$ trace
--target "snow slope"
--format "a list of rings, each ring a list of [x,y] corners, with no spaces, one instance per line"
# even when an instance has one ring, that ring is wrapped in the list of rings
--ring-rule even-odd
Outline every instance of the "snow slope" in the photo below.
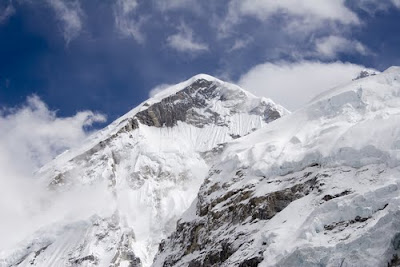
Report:
[[[393,67],[380,74],[356,80],[342,87],[333,89],[317,97],[310,103],[298,111],[273,122],[262,129],[230,143],[225,148],[219,163],[213,166],[192,205],[178,223],[176,231],[161,244],[153,266],[366,266],[398,266],[400,262],[397,256],[400,252],[400,168],[400,67]]]
[[[104,192],[86,198],[81,196],[74,211],[79,211],[81,207],[89,202],[92,206],[84,212],[67,213],[52,219],[32,236],[7,250],[0,253],[0,266],[150,266],[160,241],[168,236],[175,228],[177,220],[191,204],[215,159],[219,154],[225,143],[250,133],[287,113],[285,109],[264,98],[258,98],[236,86],[207,75],[202,74],[169,88],[143,103],[90,138],[82,147],[63,153],[52,162],[43,167],[37,174],[43,186],[48,188],[49,196],[44,199],[45,204],[44,213],[63,208],[59,203],[60,199],[73,199],[77,190],[95,191]],[[107,206],[106,212],[101,208]]]

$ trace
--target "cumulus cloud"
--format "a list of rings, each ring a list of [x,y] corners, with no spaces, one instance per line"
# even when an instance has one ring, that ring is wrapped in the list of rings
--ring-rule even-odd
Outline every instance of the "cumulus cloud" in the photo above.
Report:
[[[19,109],[4,109],[0,114],[0,129],[1,127],[0,137],[1,147],[8,153],[8,157],[13,159],[17,158],[26,163],[22,165],[30,170],[42,165],[64,150],[77,145],[87,136],[85,128],[96,122],[101,122],[105,121],[105,116],[88,111],[78,112],[74,117],[60,118],[57,117],[56,112],[49,110],[45,103],[36,96],[27,97],[27,103]]]
[[[33,173],[41,166],[66,149],[77,146],[90,134],[84,129],[96,122],[105,121],[105,116],[88,111],[78,112],[75,116],[62,118],[58,117],[56,112],[49,110],[45,103],[36,96],[31,96],[23,106],[15,108],[3,108],[0,113],[0,212],[2,219],[0,250],[11,245],[39,227],[77,211],[76,207],[70,204],[87,197],[94,197],[99,191],[94,190],[93,195],[89,192],[76,192],[66,195],[52,195],[41,182],[33,177]],[[79,205],[90,202],[82,201]],[[49,210],[43,208],[44,203]]]
[[[11,0],[10,3],[9,1],[5,7],[0,6],[0,24],[5,23],[9,18],[15,14],[15,10],[14,5],[13,7]]]
[[[352,54],[356,54],[367,55],[369,52],[367,48],[360,42],[355,40],[349,40],[343,37],[337,36],[333,36],[324,37],[316,40],[316,53],[324,58],[331,59],[336,57],[340,53]]]
[[[185,24],[181,24],[178,30],[178,33],[172,35],[167,38],[167,45],[172,48],[180,52],[203,52],[208,50],[208,46],[204,43],[195,40],[194,36],[193,35],[193,30],[186,25]]]
[[[83,25],[82,21],[84,13],[82,9],[78,0],[71,1],[57,0],[46,0],[46,1],[54,11],[56,13],[57,19],[61,22],[62,26],[63,35],[66,42],[68,43],[72,40],[78,36],[82,29]]]
[[[115,2],[114,11],[115,25],[119,32],[125,36],[132,37],[139,43],[145,43],[145,36],[141,30],[142,25],[146,22],[147,18],[145,16],[137,17],[135,12],[138,6],[137,0],[118,0]]]
[[[312,99],[317,94],[351,80],[357,76],[366,67],[348,63],[337,62],[331,63],[325,63],[317,61],[302,61],[295,63],[285,62],[271,63],[267,62],[256,66],[251,69],[245,74],[240,77],[238,84],[244,88],[259,96],[264,96],[272,99],[290,110],[295,110],[301,107]]]

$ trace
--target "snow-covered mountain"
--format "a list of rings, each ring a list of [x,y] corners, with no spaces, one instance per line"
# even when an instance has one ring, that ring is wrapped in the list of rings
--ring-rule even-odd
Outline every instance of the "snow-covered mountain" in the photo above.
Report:
[[[175,232],[160,245],[159,251],[154,262],[154,266],[289,266],[295,267],[308,266],[400,266],[399,254],[400,250],[400,67],[393,67],[380,74],[357,79],[342,87],[333,89],[317,97],[302,109],[273,122],[262,129],[230,143],[225,147],[220,160],[212,169],[200,189],[196,199],[179,221]]]
[[[97,192],[90,199],[99,200],[106,211],[95,206],[76,217],[53,221],[13,248],[0,254],[0,263],[6,266],[202,266],[342,266],[400,266],[400,67],[393,67],[380,74],[359,77],[346,85],[323,93],[301,109],[291,114],[270,100],[258,98],[235,86],[205,75],[200,75],[166,90],[145,102],[94,136],[83,147],[66,152],[40,170],[38,176],[55,198],[85,188],[84,192]],[[78,205],[86,206],[80,197]],[[46,203],[50,210],[54,203]]]
[[[48,191],[51,196],[43,200],[44,212],[61,209],[75,205],[74,215],[67,213],[62,216],[49,216],[48,223],[36,231],[25,240],[7,250],[0,253],[0,266],[151,266],[161,240],[167,238],[175,229],[177,221],[194,200],[207,174],[227,142],[239,138],[264,127],[272,121],[288,113],[285,109],[268,99],[256,97],[236,86],[207,75],[197,75],[189,80],[171,87],[145,102],[90,138],[82,147],[67,151],[45,166],[36,175],[40,182]],[[80,196],[71,199],[76,193]]]

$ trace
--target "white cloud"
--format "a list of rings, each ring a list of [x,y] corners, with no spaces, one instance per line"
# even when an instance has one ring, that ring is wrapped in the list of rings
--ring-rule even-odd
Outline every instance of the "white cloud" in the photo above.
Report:
[[[208,46],[205,44],[194,40],[193,34],[193,30],[186,25],[185,24],[181,24],[181,25],[178,30],[179,30],[177,34],[172,35],[167,38],[167,42],[168,46],[178,51],[183,52],[203,52],[208,50]]]
[[[136,0],[118,0],[117,3],[121,9],[122,12],[126,14],[130,13],[131,12],[137,8],[138,4]]]
[[[167,11],[171,10],[184,9],[188,8],[192,10],[194,10],[198,9],[198,4],[196,1],[192,0],[155,0],[154,2],[156,7],[162,11]]]
[[[230,31],[232,26],[240,23],[244,17],[253,17],[264,22],[277,15],[287,23],[286,30],[295,31],[303,31],[312,30],[319,27],[326,26],[325,22],[336,22],[344,25],[359,24],[360,22],[356,14],[346,7],[345,0],[328,0],[324,1],[316,0],[299,0],[294,2],[290,0],[271,1],[267,0],[231,0],[229,3],[228,14],[224,20],[219,26],[221,34],[225,35]]]
[[[28,98],[24,106],[17,108],[0,110],[0,212],[2,219],[0,250],[11,245],[39,227],[71,214],[77,214],[86,209],[92,208],[80,206],[88,201],[81,201],[79,205],[73,206],[83,199],[93,197],[101,191],[91,192],[74,192],[69,194],[53,196],[47,189],[46,185],[40,184],[39,180],[33,178],[33,172],[39,167],[51,159],[65,149],[79,145],[89,134],[83,129],[95,122],[104,121],[105,116],[88,111],[79,112],[73,117],[59,118],[53,110],[52,112],[36,95]],[[47,207],[46,213],[43,204]],[[103,199],[104,195],[97,199]],[[79,211],[75,208],[79,206]]]
[[[141,44],[145,42],[145,36],[141,30],[142,25],[146,22],[147,18],[144,16],[137,18],[135,12],[138,6],[137,0],[117,0],[115,4],[114,11],[115,24],[120,33],[124,35],[129,37],[133,37],[137,42]]]
[[[2,10],[0,8],[0,24],[5,23],[11,16],[15,14],[15,9],[11,2],[9,2],[6,7]]]
[[[105,121],[105,116],[88,111],[78,112],[74,117],[58,118],[55,112],[49,110],[45,103],[36,96],[27,97],[27,103],[22,107],[18,109],[7,109],[0,113],[0,127],[2,130],[0,133],[0,140],[1,146],[11,159],[18,159],[24,162],[24,166],[29,171],[49,161],[63,150],[79,144],[87,135],[84,128],[91,125],[95,122]]]
[[[81,31],[83,26],[82,19],[84,14],[80,6],[80,2],[77,0],[72,1],[54,0],[45,0],[49,4],[56,14],[57,19],[61,22],[62,26],[63,35],[66,42],[69,43],[73,39],[77,37]]]
[[[369,54],[368,50],[363,44],[358,41],[354,40],[349,40],[345,38],[338,36],[327,36],[329,37],[324,37],[320,39],[316,40],[316,50],[317,54],[325,58],[331,59],[336,57],[338,53],[343,53],[350,54],[357,53],[363,55]]]
[[[393,7],[398,8],[400,8],[400,0],[382,0],[378,1],[374,0],[355,0],[357,7],[363,10],[371,15],[373,15],[378,11],[386,11]]]
[[[331,63],[324,63],[316,61],[303,61],[295,63],[284,62],[274,63],[266,63],[255,66],[245,74],[240,77],[238,84],[244,88],[259,96],[264,96],[272,99],[290,110],[294,110],[301,107],[313,98],[317,94],[351,80],[357,76],[366,67],[348,63],[337,62]]]
[[[252,38],[249,38],[245,39],[236,39],[232,47],[230,48],[229,52],[230,52],[242,49],[249,45],[249,44],[254,41],[253,40]]]
[[[393,0],[391,1],[395,7],[400,8],[400,0]]]
[[[262,20],[266,20],[276,13],[280,13],[285,14],[304,17],[309,16],[325,20],[335,20],[345,24],[355,23],[359,22],[357,16],[345,6],[345,0],[327,0],[322,2],[319,0],[299,0],[294,3],[293,1],[289,0],[271,1],[265,0],[233,0],[231,6],[237,6],[237,13],[245,15],[253,15]]]

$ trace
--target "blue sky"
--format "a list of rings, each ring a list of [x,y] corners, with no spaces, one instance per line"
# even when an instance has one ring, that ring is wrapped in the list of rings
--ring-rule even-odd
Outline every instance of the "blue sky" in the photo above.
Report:
[[[155,92],[199,73],[206,73],[237,84],[257,95],[268,97],[291,110],[299,108],[322,91],[352,80],[361,70],[368,68],[376,72],[393,65],[400,65],[400,0],[15,0],[0,0],[0,197],[0,209],[7,227],[2,227],[0,250],[18,237],[15,233],[24,233],[16,222],[24,222],[32,218],[26,218],[26,207],[31,208],[32,199],[42,195],[31,174],[65,150],[79,147],[86,141],[88,136],[130,110]]]
[[[107,115],[108,122],[120,116],[147,98],[153,88],[179,82],[199,73],[207,73],[247,87],[251,92],[269,97],[291,109],[297,109],[306,99],[296,102],[294,96],[306,95],[308,99],[320,90],[336,85],[335,81],[346,81],[362,68],[371,68],[381,71],[392,65],[400,65],[400,0],[352,0],[304,0],[294,1],[242,0],[198,1],[188,0],[0,0],[0,106],[11,108],[26,103],[26,97],[36,95],[61,117],[72,116],[78,111],[93,110]],[[307,83],[313,76],[315,69],[324,70],[321,81],[311,85]],[[291,76],[292,84],[284,82]]]

